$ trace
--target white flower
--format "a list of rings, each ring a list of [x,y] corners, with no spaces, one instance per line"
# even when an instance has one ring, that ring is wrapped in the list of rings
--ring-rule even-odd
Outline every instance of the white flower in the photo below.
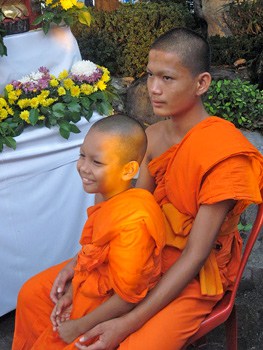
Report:
[[[74,64],[71,69],[71,73],[75,75],[82,75],[89,76],[93,74],[96,71],[97,67],[94,63],[88,60],[81,60],[83,61],[79,61]]]
[[[44,74],[38,71],[37,72],[33,72],[26,76],[25,76],[18,80],[20,82],[23,84],[27,83],[28,82],[33,82],[37,81],[41,79],[43,75]]]

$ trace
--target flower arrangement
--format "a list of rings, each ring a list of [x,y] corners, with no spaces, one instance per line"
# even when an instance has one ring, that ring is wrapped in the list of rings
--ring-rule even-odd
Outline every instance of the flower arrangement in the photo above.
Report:
[[[56,77],[50,73],[48,69],[44,67],[40,67],[37,71],[30,74],[5,86],[4,95],[0,97],[0,153],[4,145],[14,149],[16,148],[16,142],[13,137],[20,135],[27,126],[44,126],[50,128],[57,125],[61,136],[68,139],[71,132],[76,133],[80,132],[76,124],[80,120],[82,116],[89,120],[95,110],[102,115],[111,115],[113,112],[112,102],[117,96],[113,87],[110,82],[110,74],[107,68],[97,65],[90,61],[83,60],[75,63],[72,67],[70,71],[64,70]]]
[[[45,35],[49,30],[51,23],[58,25],[64,22],[66,25],[71,26],[77,22],[84,24],[89,26],[91,22],[91,16],[87,7],[84,3],[76,0],[38,0],[41,5],[42,13],[32,24],[37,25],[41,24]]]

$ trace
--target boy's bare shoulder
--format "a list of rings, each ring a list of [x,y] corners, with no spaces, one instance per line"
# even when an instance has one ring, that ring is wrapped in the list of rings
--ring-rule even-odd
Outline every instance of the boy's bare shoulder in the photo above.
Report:
[[[163,120],[158,122],[157,122],[153,124],[148,127],[147,127],[146,131],[148,138],[159,138],[162,133],[163,132],[165,131],[167,123],[167,120]]]

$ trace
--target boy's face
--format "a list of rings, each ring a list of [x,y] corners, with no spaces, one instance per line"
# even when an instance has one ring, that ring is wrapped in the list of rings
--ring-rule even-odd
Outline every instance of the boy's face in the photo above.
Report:
[[[175,117],[185,116],[193,109],[197,101],[196,90],[198,81],[198,77],[194,77],[188,69],[184,66],[182,64],[178,56],[173,52],[168,52],[152,49],[150,51],[147,69],[148,75],[147,86],[154,113],[159,116],[164,117],[177,116]]]
[[[88,193],[101,193],[104,199],[108,199],[124,190],[124,182],[122,178],[123,170],[125,164],[121,161],[120,153],[118,152],[119,148],[119,142],[118,137],[94,130],[90,130],[86,136],[83,144],[80,149],[80,156],[77,165],[77,169],[82,180],[84,190]]]

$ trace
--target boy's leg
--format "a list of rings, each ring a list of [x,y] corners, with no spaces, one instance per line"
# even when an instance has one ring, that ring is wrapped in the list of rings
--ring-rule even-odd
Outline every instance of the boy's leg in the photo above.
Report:
[[[189,337],[197,331],[206,314],[210,313],[216,302],[221,299],[222,296],[207,297],[200,294],[200,288],[198,280],[193,280],[181,294],[179,297],[162,310],[150,320],[139,330],[128,337],[125,341],[120,344],[119,350],[143,350],[147,349],[152,350],[158,350],[162,349],[169,350],[178,350],[182,348]]]
[[[31,349],[32,345],[38,337],[49,324],[50,326],[50,315],[54,305],[49,296],[54,281],[60,270],[65,266],[68,261],[66,261],[41,272],[28,280],[22,287],[19,293],[17,303],[15,323],[15,329],[12,350]]]

